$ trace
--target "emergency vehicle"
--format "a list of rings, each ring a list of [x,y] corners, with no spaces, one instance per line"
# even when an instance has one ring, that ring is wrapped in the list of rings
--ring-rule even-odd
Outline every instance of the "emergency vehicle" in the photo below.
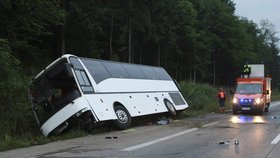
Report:
[[[233,114],[237,114],[239,110],[240,111],[248,111],[255,112],[258,114],[262,115],[264,111],[268,112],[271,100],[271,78],[269,77],[264,77],[264,65],[262,64],[256,64],[252,65],[248,65],[251,67],[251,73],[249,77],[247,76],[243,76],[243,78],[237,78],[237,84],[235,92],[233,98],[233,102],[232,106]]]

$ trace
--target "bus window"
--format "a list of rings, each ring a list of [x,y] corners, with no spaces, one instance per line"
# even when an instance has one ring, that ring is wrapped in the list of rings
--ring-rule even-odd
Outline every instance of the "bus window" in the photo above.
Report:
[[[81,88],[84,93],[93,93],[94,91],[92,85],[91,85],[89,80],[84,70],[75,70],[75,73],[77,77],[79,84]]]
[[[88,70],[90,74],[93,78],[97,84],[106,79],[110,77],[111,77],[111,75],[100,61],[90,60],[85,58],[81,58],[82,61],[85,66]]]
[[[148,66],[141,66],[140,68],[147,78],[148,79],[156,80],[159,79],[158,75],[154,72],[152,68]]]
[[[128,74],[120,63],[108,62],[103,62],[104,65],[109,72],[113,78],[129,78],[129,75]]]
[[[153,68],[153,71],[158,75],[160,80],[172,80],[172,79],[168,74],[163,68]]]
[[[145,75],[144,74],[140,69],[138,65],[128,64],[123,64],[124,69],[126,70],[131,78],[142,79],[146,79]]]

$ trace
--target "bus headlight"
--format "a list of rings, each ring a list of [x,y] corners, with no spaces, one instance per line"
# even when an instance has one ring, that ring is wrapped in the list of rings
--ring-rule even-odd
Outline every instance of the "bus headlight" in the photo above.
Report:
[[[232,104],[236,104],[238,100],[236,99],[238,98],[234,98],[232,102],[234,103]]]
[[[261,103],[261,99],[259,98],[258,97],[255,101],[256,104],[260,104]]]

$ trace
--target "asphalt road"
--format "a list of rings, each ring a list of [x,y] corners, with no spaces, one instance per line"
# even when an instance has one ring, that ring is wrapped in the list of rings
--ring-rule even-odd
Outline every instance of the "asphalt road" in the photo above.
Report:
[[[43,145],[26,148],[0,152],[0,158],[40,158],[107,158],[122,157],[141,158],[203,158],[230,158],[234,157],[247,158],[279,158],[280,156],[280,124],[280,102],[274,102],[271,106],[270,111],[261,116],[255,116],[251,114],[245,114],[233,115],[229,112],[224,114],[218,114],[212,113],[207,115],[189,119],[179,120],[175,120],[171,123],[166,125],[150,125],[138,127],[134,127],[128,130],[122,131],[114,131],[101,134],[90,135],[85,137],[51,143]]]

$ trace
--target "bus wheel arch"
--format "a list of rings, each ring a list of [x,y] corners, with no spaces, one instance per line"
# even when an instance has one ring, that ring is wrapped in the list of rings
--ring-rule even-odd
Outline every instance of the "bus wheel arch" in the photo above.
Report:
[[[115,102],[114,105],[114,111],[116,115],[117,119],[115,120],[114,121],[115,126],[119,129],[123,130],[129,128],[131,125],[132,120],[131,116],[129,112],[121,103],[117,102]]]
[[[176,116],[177,113],[175,108],[172,102],[170,101],[166,98],[164,98],[164,103],[168,111],[171,116]]]

